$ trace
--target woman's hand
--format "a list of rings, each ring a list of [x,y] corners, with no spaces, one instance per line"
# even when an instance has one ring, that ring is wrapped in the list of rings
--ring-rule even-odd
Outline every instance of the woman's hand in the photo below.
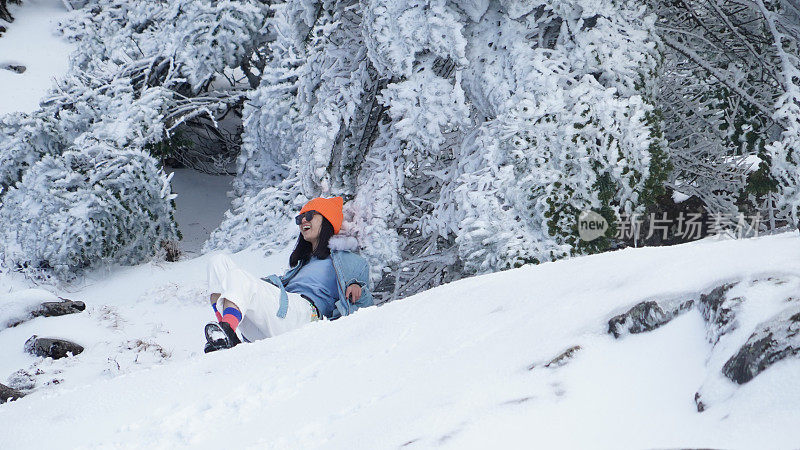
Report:
[[[345,294],[346,298],[350,300],[351,304],[357,302],[361,296],[362,292],[362,289],[360,285],[353,283],[347,287]]]

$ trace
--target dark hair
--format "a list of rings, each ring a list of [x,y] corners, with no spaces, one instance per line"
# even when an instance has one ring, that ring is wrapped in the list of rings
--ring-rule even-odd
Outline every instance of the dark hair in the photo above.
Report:
[[[301,261],[304,263],[308,261],[312,255],[320,259],[325,259],[330,256],[329,241],[334,234],[334,229],[331,223],[323,216],[320,232],[318,239],[318,244],[316,250],[312,251],[312,244],[304,239],[300,233],[297,243],[290,257],[289,261],[290,267],[293,267]]]

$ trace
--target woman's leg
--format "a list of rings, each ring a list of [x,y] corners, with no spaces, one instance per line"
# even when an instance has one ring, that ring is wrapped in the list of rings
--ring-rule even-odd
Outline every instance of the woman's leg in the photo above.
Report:
[[[223,311],[222,316],[226,318],[230,308],[234,308],[240,315],[239,319],[242,323],[242,331],[250,341],[273,336],[298,327],[315,319],[315,312],[309,303],[298,294],[288,293],[289,307],[285,318],[276,317],[280,304],[280,289],[264,281],[241,269],[226,255],[217,255],[209,262],[209,285],[216,308]]]
[[[211,302],[216,318],[218,322],[222,320],[222,315],[218,310],[217,306],[216,306],[218,299],[219,301],[220,294],[218,293],[212,293],[210,297]]]
[[[239,329],[249,342],[275,336],[293,330],[318,319],[316,311],[307,300],[298,294],[292,293],[287,294],[288,305],[286,317],[281,318],[276,315],[280,305],[280,289],[262,281],[267,289],[277,291],[275,296],[265,295],[246,312]]]

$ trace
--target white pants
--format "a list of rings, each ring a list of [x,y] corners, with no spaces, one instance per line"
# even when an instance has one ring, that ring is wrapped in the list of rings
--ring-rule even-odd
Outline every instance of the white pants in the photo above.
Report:
[[[220,293],[216,306],[220,313],[224,312],[223,299],[227,299],[235,304],[242,314],[242,319],[237,329],[246,341],[254,341],[274,336],[291,330],[318,319],[316,311],[309,301],[295,293],[288,293],[288,309],[285,318],[280,318],[276,315],[280,305],[280,288],[260,279],[238,267],[227,255],[219,254],[212,257],[208,266],[208,285],[211,293]]]

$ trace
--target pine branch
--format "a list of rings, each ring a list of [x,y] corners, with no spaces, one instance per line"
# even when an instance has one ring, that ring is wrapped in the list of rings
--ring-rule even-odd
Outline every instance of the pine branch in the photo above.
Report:
[[[730,75],[714,67],[693,50],[674,39],[668,36],[663,36],[662,38],[666,44],[694,62],[732,91],[741,96],[767,116],[772,116],[773,112],[769,107],[748,93],[732,79]]]

